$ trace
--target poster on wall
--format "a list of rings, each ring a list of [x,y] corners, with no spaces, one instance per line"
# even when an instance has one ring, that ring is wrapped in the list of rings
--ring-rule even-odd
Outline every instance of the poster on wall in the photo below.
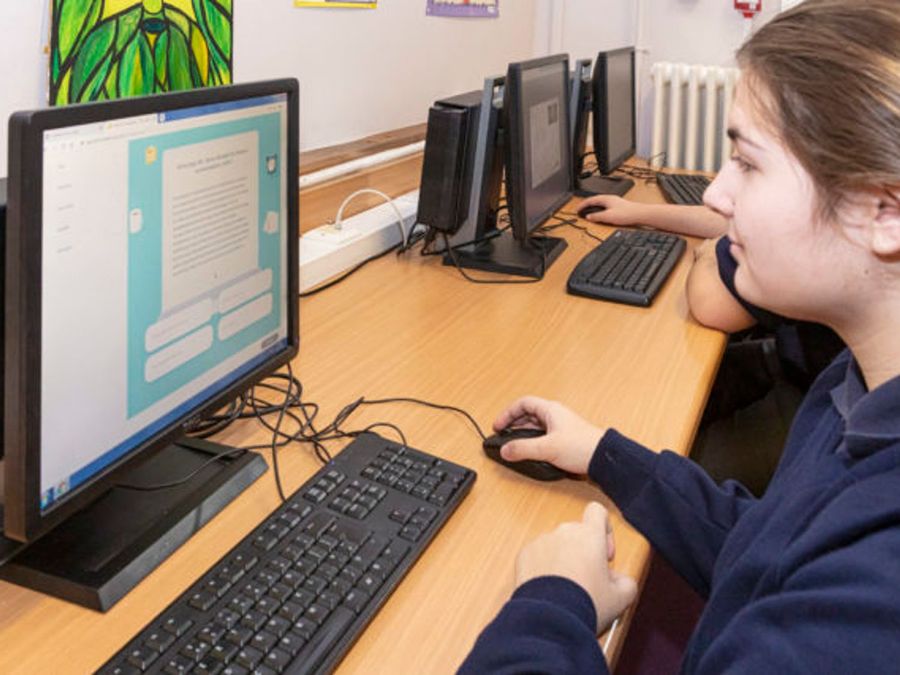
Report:
[[[317,7],[340,8],[377,9],[377,0],[294,0],[295,7]]]
[[[427,0],[426,15],[437,16],[470,17],[486,17],[493,18],[499,16],[498,0]]]
[[[233,30],[232,0],[51,0],[50,105],[103,100],[231,83],[233,70],[232,44]]]

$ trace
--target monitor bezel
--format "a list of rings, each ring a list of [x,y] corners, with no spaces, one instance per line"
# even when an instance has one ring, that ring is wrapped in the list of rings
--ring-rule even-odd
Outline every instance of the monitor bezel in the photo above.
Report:
[[[608,175],[636,152],[636,89],[635,50],[633,46],[600,52],[596,59],[592,81],[593,148],[600,172],[604,175]],[[609,112],[607,102],[609,94],[608,69],[608,58],[623,53],[630,53],[632,110],[631,121],[631,142],[629,148],[616,157],[610,157],[608,132]]]
[[[569,201],[574,193],[574,183],[571,168],[571,139],[569,106],[570,102],[569,54],[558,54],[509,64],[507,72],[504,99],[503,119],[505,128],[506,162],[506,196],[514,239],[524,241],[565,203]],[[521,97],[522,77],[525,71],[562,63],[562,78],[564,82],[563,110],[560,117],[565,127],[564,156],[563,161],[568,179],[568,189],[531,223],[527,223],[525,199],[524,142],[522,123]]]
[[[299,252],[298,248],[299,104],[299,84],[294,78],[244,84],[15,113],[9,120],[9,183],[10,205],[7,224],[6,280],[5,419],[5,499],[4,532],[7,537],[28,542],[45,533],[101,495],[138,463],[155,454],[180,435],[192,421],[222,407],[264,377],[292,360],[299,351]],[[287,94],[287,252],[287,348],[140,443],[43,514],[40,507],[41,319],[43,156],[44,132],[52,129],[278,94]]]
[[[573,185],[577,185],[579,178],[584,166],[584,161],[589,153],[586,152],[589,123],[590,119],[593,94],[592,79],[592,58],[576,59],[570,78],[570,115],[571,121],[570,130],[572,141],[572,154],[571,161],[573,168]]]

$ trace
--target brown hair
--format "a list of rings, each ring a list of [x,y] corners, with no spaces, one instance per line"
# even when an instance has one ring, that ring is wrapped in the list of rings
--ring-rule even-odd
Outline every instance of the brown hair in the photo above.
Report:
[[[900,0],[808,0],[768,22],[740,48],[736,56],[746,78],[763,88],[753,96],[764,116],[813,179],[824,215],[832,216],[844,196],[854,189],[900,186]]]

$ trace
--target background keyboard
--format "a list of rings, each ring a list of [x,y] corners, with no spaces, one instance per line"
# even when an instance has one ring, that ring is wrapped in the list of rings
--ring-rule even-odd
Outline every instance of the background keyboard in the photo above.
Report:
[[[469,491],[476,477],[473,471],[366,432],[346,447],[137,635],[100,670],[104,673],[220,673],[224,675],[331,672]]]
[[[577,265],[570,275],[567,286],[569,292],[576,295],[640,306],[649,306],[686,247],[684,239],[672,234],[653,231],[620,229],[616,231],[584,257]]]
[[[704,192],[711,182],[709,178],[701,175],[672,174],[658,173],[656,177],[660,188],[667,201],[671,203],[686,205],[702,205]]]

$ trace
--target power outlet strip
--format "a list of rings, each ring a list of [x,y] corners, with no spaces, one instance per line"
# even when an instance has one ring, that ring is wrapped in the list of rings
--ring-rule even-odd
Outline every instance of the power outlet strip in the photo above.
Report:
[[[341,230],[335,230],[333,225],[324,225],[302,235],[299,242],[300,277],[300,293],[342,273],[360,262],[401,242],[400,228],[397,224],[397,213],[389,204],[385,203],[349,218],[343,219]],[[394,198],[394,202],[403,218],[403,231],[410,233],[416,221],[419,191],[415,191]]]

